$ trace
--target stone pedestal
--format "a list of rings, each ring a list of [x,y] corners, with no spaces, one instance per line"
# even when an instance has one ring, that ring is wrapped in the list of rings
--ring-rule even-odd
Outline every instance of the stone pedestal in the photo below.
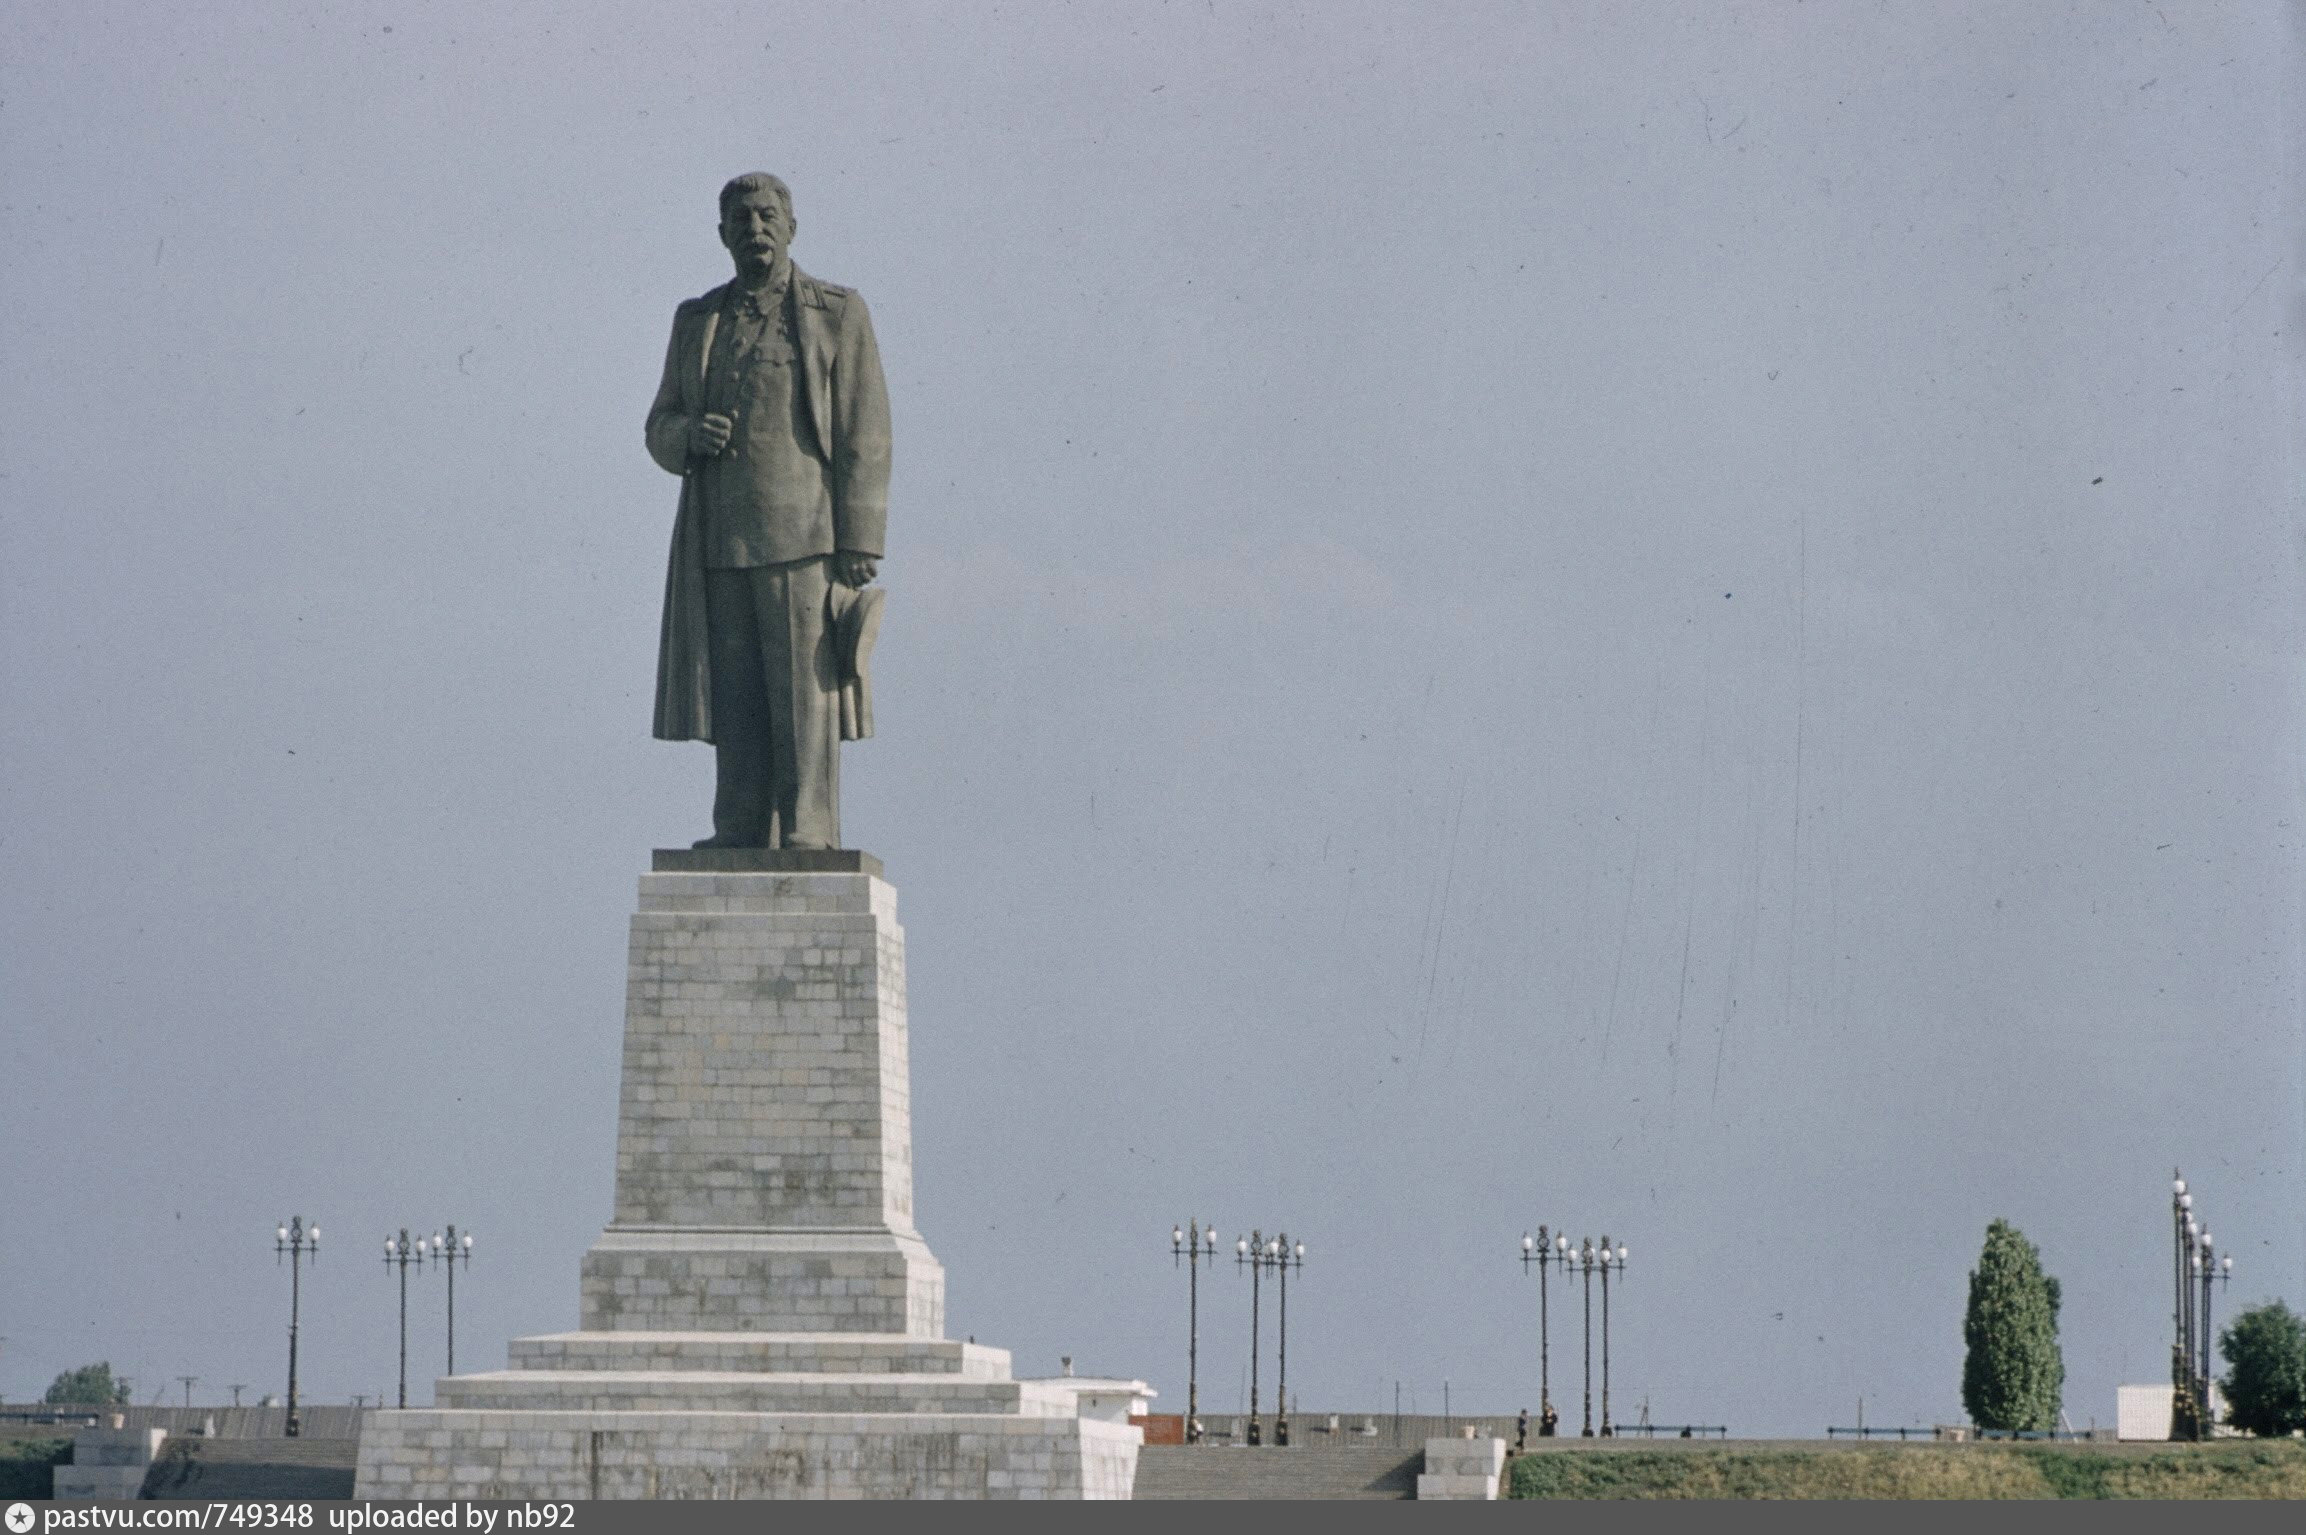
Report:
[[[632,925],[613,1219],[580,1265],[581,1331],[515,1340],[508,1370],[439,1380],[436,1409],[371,1413],[362,1434],[358,1490],[362,1497],[1128,1497],[1140,1431],[1077,1417],[1073,1394],[1010,1379],[1007,1352],[943,1340],[943,1271],[913,1227],[904,954],[893,889],[868,854],[659,851]]]
[[[57,1501],[122,1501],[135,1500],[167,1436],[164,1428],[81,1428],[73,1434],[74,1447],[72,1463],[53,1467],[51,1496]]]
[[[1425,1471],[1417,1477],[1417,1500],[1494,1500],[1499,1497],[1501,1477],[1506,1458],[1504,1441],[1498,1437],[1428,1438],[1425,1448]]]

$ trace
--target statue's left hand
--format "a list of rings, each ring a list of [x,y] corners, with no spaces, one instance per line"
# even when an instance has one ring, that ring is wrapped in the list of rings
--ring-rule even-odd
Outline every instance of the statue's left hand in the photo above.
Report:
[[[877,573],[877,558],[871,555],[850,551],[839,551],[833,557],[832,573],[834,581],[849,587],[860,588],[872,581]]]

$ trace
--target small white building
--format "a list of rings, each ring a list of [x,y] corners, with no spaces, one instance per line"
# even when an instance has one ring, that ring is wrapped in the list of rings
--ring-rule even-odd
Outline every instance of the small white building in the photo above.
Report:
[[[1132,1418],[1149,1414],[1151,1400],[1159,1394],[1143,1380],[1067,1375],[1034,1379],[1029,1384],[1072,1392],[1076,1402],[1076,1416],[1127,1425]]]
[[[2125,1441],[2165,1441],[2170,1438],[2175,1400],[2175,1388],[2167,1383],[2148,1385],[2121,1385],[2117,1389],[2116,1438]],[[2226,1406],[2222,1393],[2214,1380],[2209,1391],[2214,1422],[2224,1417]]]

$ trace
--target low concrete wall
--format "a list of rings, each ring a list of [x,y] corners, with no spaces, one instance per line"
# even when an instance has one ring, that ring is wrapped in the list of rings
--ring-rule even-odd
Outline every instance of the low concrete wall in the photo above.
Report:
[[[117,1501],[135,1500],[167,1434],[162,1428],[81,1428],[74,1433],[73,1462],[53,1468],[53,1498],[58,1501],[96,1500]]]
[[[1429,1438],[1425,1448],[1426,1471],[1417,1479],[1418,1500],[1494,1500],[1498,1498],[1500,1477],[1505,1460],[1505,1442],[1499,1438]]]

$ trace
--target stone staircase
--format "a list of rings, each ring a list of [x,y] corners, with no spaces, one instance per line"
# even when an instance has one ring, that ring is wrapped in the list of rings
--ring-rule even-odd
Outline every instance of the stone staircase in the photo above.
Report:
[[[145,1477],[140,1497],[148,1499],[199,1500],[344,1500],[353,1496],[358,1443],[357,1439],[295,1438],[227,1438],[180,1434],[169,1436]]]
[[[1423,1451],[1391,1446],[1318,1446],[1261,1448],[1149,1446],[1139,1451],[1134,1496],[1141,1500],[1412,1500],[1425,1459]]]

